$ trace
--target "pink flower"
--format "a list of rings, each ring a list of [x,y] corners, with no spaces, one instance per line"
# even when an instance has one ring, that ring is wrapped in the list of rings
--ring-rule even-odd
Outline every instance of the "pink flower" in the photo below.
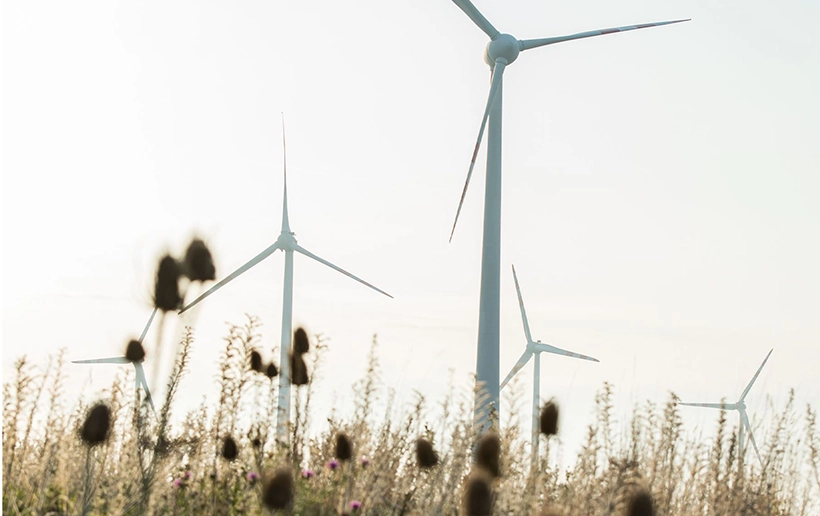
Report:
[[[178,489],[184,486],[184,480],[181,478],[176,478],[173,483],[173,487]]]
[[[183,476],[185,480],[187,480],[191,478],[192,474],[190,471],[186,471]]]
[[[349,503],[350,508],[354,511],[358,511],[362,507],[362,503],[360,501],[354,500]]]
[[[360,460],[360,464],[364,467],[366,467],[370,465],[370,460],[366,457],[368,456],[362,456]]]
[[[249,482],[254,483],[260,478],[259,474],[255,472],[248,472],[246,477]]]
[[[302,471],[302,477],[306,479],[308,479],[313,478],[315,474],[314,473],[313,471],[309,469],[306,469]]]
[[[328,462],[328,468],[332,470],[334,470],[338,469],[339,465],[339,463],[337,460],[333,459]]]

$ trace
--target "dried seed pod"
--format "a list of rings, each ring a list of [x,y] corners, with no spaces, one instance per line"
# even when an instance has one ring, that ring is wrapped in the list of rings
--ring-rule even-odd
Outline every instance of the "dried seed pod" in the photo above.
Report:
[[[309,380],[307,369],[307,367],[301,354],[290,354],[291,372],[291,384],[298,386],[308,384]]]
[[[184,271],[186,276],[192,281],[203,281],[215,279],[215,268],[210,250],[201,239],[194,239],[189,245],[186,251],[184,263]]]
[[[466,482],[464,493],[464,512],[465,516],[490,516],[492,511],[492,490],[491,485],[492,479],[485,473],[480,470],[471,473]]]
[[[278,375],[278,369],[274,362],[270,362],[267,366],[265,373],[270,380]]]
[[[178,310],[181,306],[182,298],[180,294],[178,281],[180,277],[181,273],[179,265],[175,259],[169,255],[165,255],[159,262],[156,278],[154,302],[156,307],[164,311]]]
[[[306,331],[301,327],[296,330],[294,334],[293,349],[294,353],[303,354],[309,352],[309,340]]]
[[[500,476],[500,467],[499,463],[500,449],[500,440],[498,434],[493,431],[489,431],[479,439],[476,449],[476,464],[487,472],[494,478]]]
[[[336,440],[335,453],[335,457],[341,461],[349,461],[352,457],[353,454],[351,440],[343,433],[338,433]]]
[[[238,448],[237,444],[232,437],[229,436],[224,439],[223,444],[222,451],[222,455],[226,460],[231,461],[235,460],[238,454]]]
[[[645,490],[641,490],[633,495],[628,504],[626,515],[629,516],[654,516],[655,512],[653,499],[650,493]]]
[[[98,403],[90,409],[86,418],[80,432],[80,436],[84,443],[89,446],[93,446],[105,442],[109,435],[111,413],[109,407],[103,403]]]
[[[254,350],[250,353],[250,370],[258,372],[264,372],[262,358],[260,353]]]
[[[145,358],[146,354],[143,346],[140,341],[136,340],[131,340],[127,346],[125,355],[126,359],[132,362],[142,362]]]
[[[266,480],[263,489],[263,501],[264,505],[271,509],[285,509],[292,503],[294,484],[291,469],[284,467],[277,470],[270,478]]]
[[[433,447],[432,443],[423,438],[419,438],[416,442],[416,456],[419,467],[425,469],[435,466],[438,462],[438,456]]]
[[[259,448],[262,444],[262,442],[260,438],[258,437],[252,439],[251,443],[254,448]]]
[[[557,434],[558,420],[558,415],[559,413],[557,404],[553,401],[549,400],[542,409],[540,416],[540,431],[548,437]]]

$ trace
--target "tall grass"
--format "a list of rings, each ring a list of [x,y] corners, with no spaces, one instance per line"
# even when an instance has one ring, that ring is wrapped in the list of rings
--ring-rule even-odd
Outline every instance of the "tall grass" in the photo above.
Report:
[[[497,429],[498,455],[485,460],[498,460],[499,477],[493,479],[480,464],[473,464],[474,435],[472,393],[452,389],[452,394],[433,406],[419,393],[408,406],[396,406],[394,393],[381,382],[375,337],[362,379],[354,385],[355,408],[352,414],[312,414],[310,401],[315,389],[320,387],[324,342],[315,336],[307,359],[311,382],[296,390],[290,444],[275,442],[276,380],[249,368],[251,354],[260,338],[257,318],[249,317],[243,324],[229,326],[219,361],[218,398],[181,416],[174,413],[175,399],[181,385],[204,381],[187,374],[188,358],[195,339],[189,328],[179,345],[162,404],[156,417],[133,390],[132,368],[124,369],[99,398],[111,409],[111,429],[106,443],[86,447],[77,434],[89,406],[67,400],[63,391],[65,351],[60,351],[43,371],[35,369],[23,358],[17,361],[14,377],[3,386],[3,514],[166,514],[171,515],[248,514],[334,515],[343,513],[377,515],[464,515],[468,507],[484,507],[493,514],[556,515],[638,514],[639,493],[649,493],[657,515],[820,515],[820,441],[814,409],[794,407],[794,396],[758,430],[763,466],[749,448],[744,466],[740,468],[735,429],[720,411],[713,441],[697,440],[683,426],[674,394],[661,406],[647,403],[636,406],[624,433],[613,417],[613,386],[605,383],[596,396],[592,421],[584,432],[583,445],[569,468],[561,468],[551,454],[560,441],[542,436],[543,450],[534,468],[529,455],[529,435],[512,416]],[[237,443],[237,456],[229,461],[222,453],[227,437]],[[346,436],[350,450],[344,450],[340,436]],[[313,419],[328,423],[316,429]]]

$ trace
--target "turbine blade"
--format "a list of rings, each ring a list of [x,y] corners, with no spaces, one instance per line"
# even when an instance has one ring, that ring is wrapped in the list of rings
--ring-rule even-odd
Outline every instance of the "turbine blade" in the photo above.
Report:
[[[501,384],[499,389],[502,389],[529,360],[533,354],[530,350],[526,350],[522,355],[518,361],[513,367],[507,376]]]
[[[503,78],[503,72],[507,63],[500,60],[496,62],[493,72],[492,81],[487,103],[478,136],[475,148],[472,157],[464,187],[461,196],[449,240],[451,242],[463,204],[475,164],[480,145],[487,123],[494,98],[498,90]]]
[[[493,40],[500,33],[478,10],[472,3],[470,0],[453,0],[453,2],[486,34]]]
[[[283,175],[284,179],[283,198],[283,207],[282,226],[281,231],[284,233],[290,233],[289,218],[288,214],[287,181],[286,154],[285,126],[284,114],[282,112],[282,124],[283,160]]]
[[[740,397],[740,401],[743,401],[747,395],[769,358],[773,351],[773,348],[768,354],[747,386],[744,390]]]
[[[543,46],[572,40],[579,39],[634,30],[690,21],[690,19],[679,20],[649,23],[596,30],[578,33],[570,35],[547,38],[524,40],[519,41],[521,51],[527,50]]]
[[[296,245],[294,250],[327,266],[381,293],[388,297],[393,298],[393,296],[365,281],[353,275],[339,267],[321,258],[298,245]]]
[[[137,380],[144,390],[145,391],[146,399],[155,415],[156,413],[152,398],[150,391],[144,372],[143,367],[141,363],[134,363],[136,374]]]
[[[512,268],[517,295],[521,314],[526,338],[528,343],[533,341],[532,339],[523,301],[522,295],[520,289],[515,269],[513,264]]]
[[[678,402],[679,405],[699,407],[713,408],[717,409],[726,410],[731,410],[735,409],[735,404],[715,403],[688,403]]]
[[[139,339],[140,344],[141,342],[142,344],[144,340],[150,327],[153,320],[159,308],[155,307]]]
[[[72,363],[79,364],[92,364],[96,363],[117,364],[125,364],[131,362],[125,357],[113,357],[111,358],[104,358],[96,359],[82,360],[72,361]]]
[[[226,284],[237,277],[263,260],[273,253],[278,247],[276,243],[274,243],[238,269],[212,287],[182,309],[179,313],[183,313],[206,298]]]
[[[748,433],[749,439],[752,443],[756,454],[762,466],[763,466],[763,462],[759,452],[759,450],[755,440],[753,436],[752,429],[747,415],[745,411],[741,411],[741,416],[743,421],[743,425],[745,426]]]
[[[599,360],[593,357],[588,356],[566,350],[553,346],[547,344],[539,343],[534,344],[538,350],[549,353],[557,354],[580,359],[597,362],[601,362]]]

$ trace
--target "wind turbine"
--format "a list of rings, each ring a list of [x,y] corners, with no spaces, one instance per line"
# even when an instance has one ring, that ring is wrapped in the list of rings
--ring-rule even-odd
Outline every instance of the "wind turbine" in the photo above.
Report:
[[[471,177],[484,131],[489,119],[486,184],[485,194],[479,319],[476,382],[487,393],[477,393],[475,410],[476,420],[482,428],[488,426],[490,414],[497,414],[499,391],[499,346],[501,211],[502,97],[504,69],[517,59],[520,52],[561,42],[688,21],[683,20],[649,23],[589,31],[565,36],[524,40],[519,40],[508,34],[499,32],[478,10],[470,0],[452,0],[490,39],[485,50],[484,59],[491,69],[491,85],[487,103],[451,233],[451,241]]]
[[[739,414],[739,435],[738,442],[740,463],[742,466],[745,449],[743,445],[744,435],[744,427],[748,430],[749,436],[761,465],[763,464],[759,451],[753,436],[751,427],[746,410],[745,399],[750,390],[769,358],[773,350],[771,349],[755,374],[742,393],[738,401],[732,404],[720,403],[688,403],[678,402],[679,405],[712,408],[723,410],[736,410]]]
[[[566,350],[537,341],[533,341],[530,330],[517,276],[513,264],[512,268],[525,335],[527,342],[525,351],[501,384],[500,391],[530,359],[534,357],[534,365],[532,411],[532,462],[536,465],[539,445],[539,414],[540,392],[540,354],[543,352],[557,354],[590,361],[599,362],[598,359]]]
[[[139,390],[141,386],[145,392],[146,400],[149,404],[153,412],[156,414],[149,388],[144,372],[142,364],[144,361],[144,356],[139,360],[131,360],[123,355],[122,357],[118,357],[84,360],[72,361],[72,363],[79,364],[95,364],[99,363],[116,364],[122,364],[131,363],[135,368],[135,388],[137,392],[137,398],[139,398]],[[141,345],[145,338],[158,309],[155,307],[138,341]]]
[[[298,245],[289,224],[288,209],[285,135],[283,118],[283,150],[284,188],[281,232],[277,240],[270,246],[198,297],[181,310],[180,314],[186,311],[278,250],[285,252],[285,264],[281,334],[281,338],[277,425],[277,438],[281,441],[287,440],[287,430],[290,417],[290,363],[289,354],[292,338],[293,265],[293,255],[294,251],[313,259],[391,298],[393,296]]]

